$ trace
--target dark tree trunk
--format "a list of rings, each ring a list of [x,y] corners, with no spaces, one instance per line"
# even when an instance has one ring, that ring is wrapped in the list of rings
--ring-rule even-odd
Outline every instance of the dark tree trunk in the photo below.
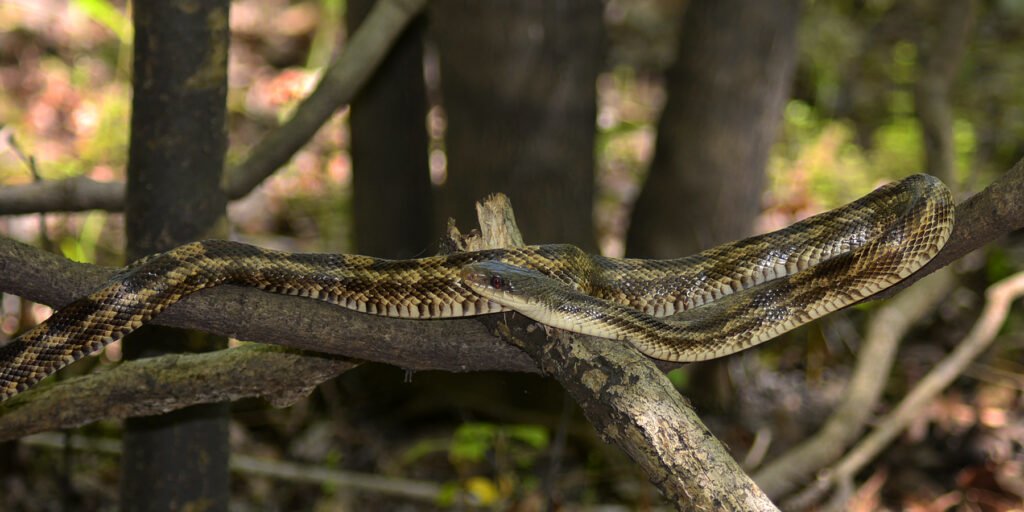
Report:
[[[444,192],[444,214],[465,223],[475,218],[474,202],[493,192],[504,192],[511,198],[521,230],[528,243],[571,242],[593,250],[592,209],[596,104],[595,82],[604,56],[602,3],[586,0],[554,2],[543,0],[484,2],[461,0],[443,0],[431,4],[432,33],[440,54],[442,98],[447,117],[446,145],[448,178]]]
[[[765,167],[787,96],[795,60],[799,1],[747,2],[739,0],[692,0],[685,14],[677,60],[667,74],[668,98],[659,123],[655,154],[647,182],[637,201],[627,242],[628,255],[654,258],[677,257],[748,235],[759,209],[765,178]]]
[[[425,17],[421,16],[407,27],[373,77],[364,87],[352,103],[349,121],[351,140],[350,148],[353,165],[353,207],[355,226],[355,249],[362,254],[394,258],[405,258],[422,255],[425,250],[434,249],[441,233],[441,226],[433,223],[432,193],[428,164],[428,140],[426,126],[427,105],[423,71],[423,38],[425,30]],[[376,3],[371,0],[355,0],[348,3],[346,19],[349,33],[353,33]]]
[[[175,3],[139,2],[132,9],[135,25],[134,90],[125,213],[129,260],[202,238],[225,234],[215,226],[222,225],[226,199],[219,186],[226,144],[225,124],[226,68],[229,40],[227,0],[197,3],[187,9]],[[126,420],[121,494],[123,510],[228,510],[228,474],[227,403],[187,408],[162,416]],[[205,350],[225,346],[225,339],[148,325],[124,341],[125,358],[140,358],[170,351]]]

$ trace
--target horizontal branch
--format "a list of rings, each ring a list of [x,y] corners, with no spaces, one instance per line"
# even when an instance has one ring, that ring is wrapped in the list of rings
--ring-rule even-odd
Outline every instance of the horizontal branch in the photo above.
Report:
[[[233,453],[230,459],[230,470],[239,474],[321,485],[328,485],[360,492],[376,493],[436,504],[446,495],[442,485],[430,482],[340,470],[305,464],[254,457],[243,454]],[[72,436],[70,440],[71,447],[76,450],[118,456],[122,454],[121,442],[113,439],[100,439]],[[38,434],[22,439],[24,445],[55,449],[65,449],[66,438],[59,434]],[[455,503],[476,503],[472,495],[457,492],[449,498]]]
[[[259,290],[228,286],[220,286],[191,295],[170,307],[153,320],[154,324],[200,330],[241,340],[268,343],[362,360],[384,362],[412,370],[442,370],[458,372],[492,370],[536,372],[536,365],[521,351],[495,338],[478,322],[472,319],[420,320],[375,317],[310,299],[266,293]],[[117,270],[73,262],[0,236],[0,290],[57,308],[100,287]]]
[[[98,182],[85,176],[79,176],[62,180],[38,181],[23,185],[0,187],[0,214],[7,215],[46,212],[68,212],[92,210],[119,211],[123,210],[125,186],[123,182]]]
[[[33,388],[0,405],[0,442],[33,433],[81,426],[102,419],[113,419],[160,414],[195,404],[225,402],[251,397],[265,398],[277,406],[286,406],[307,395],[319,384],[355,366],[352,362],[337,357],[300,352],[269,345],[251,344],[232,349],[198,354],[176,354],[124,362],[109,369]]]
[[[328,66],[314,91],[299,103],[292,117],[283,124],[272,129],[252,150],[244,162],[225,172],[222,187],[230,200],[243,197],[280,167],[286,164],[339,109],[349,103],[370,78],[408,23],[425,8],[426,0],[381,0],[374,8],[352,37],[338,59]],[[91,210],[122,211],[126,186],[122,182],[100,183],[83,176],[74,178],[0,188],[0,215],[48,212],[67,212]]]

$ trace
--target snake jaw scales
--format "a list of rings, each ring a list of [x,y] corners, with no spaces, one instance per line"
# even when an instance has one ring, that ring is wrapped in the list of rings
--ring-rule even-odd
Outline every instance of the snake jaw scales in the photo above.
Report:
[[[320,300],[365,313],[405,318],[450,318],[514,310],[550,326],[608,338],[629,340],[648,356],[675,361],[705,360],[745,349],[885,289],[913,273],[939,252],[951,233],[954,220],[952,197],[944,185],[932,176],[916,175],[882,187],[855,202],[770,233],[725,244],[691,256],[669,260],[612,259],[588,254],[570,245],[550,245],[468,252],[411,260],[387,260],[355,255],[282,253],[231,241],[213,240],[192,243],[134,262],[94,292],[57,311],[51,318],[0,348],[0,401],[6,400],[67,365],[122,338],[188,294],[220,284],[232,284]]]

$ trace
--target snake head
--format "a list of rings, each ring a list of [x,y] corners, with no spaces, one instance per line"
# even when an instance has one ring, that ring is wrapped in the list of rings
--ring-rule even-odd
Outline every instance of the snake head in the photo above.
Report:
[[[544,282],[550,282],[550,278],[536,271],[496,261],[486,261],[465,265],[460,272],[460,276],[464,284],[480,296],[507,307],[517,308],[529,305],[536,296],[537,289],[544,286]]]

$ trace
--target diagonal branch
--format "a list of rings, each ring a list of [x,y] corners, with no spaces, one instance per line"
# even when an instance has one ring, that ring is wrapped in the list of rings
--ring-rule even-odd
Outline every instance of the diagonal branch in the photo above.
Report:
[[[298,105],[293,116],[285,123],[271,130],[252,150],[244,162],[226,171],[222,185],[229,199],[242,198],[280,167],[288,162],[338,109],[349,103],[369,79],[407,24],[424,9],[427,0],[380,0],[349,41],[344,52],[328,66],[314,91]],[[119,211],[123,209],[125,185],[121,182],[98,182],[83,176],[74,178],[0,188],[0,215],[46,212],[65,212],[91,210]]]
[[[427,0],[382,0],[376,5],[348,43],[347,47],[338,60],[330,65],[314,91],[302,101],[289,121],[269,133],[254,149],[243,164],[225,173],[224,189],[230,200],[243,197],[292,157],[340,107],[350,102],[375,71],[407,24],[424,8]]]
[[[889,297],[904,289],[923,277],[934,272],[973,251],[1013,231],[1024,228],[1024,158],[1016,162],[1013,166],[984,190],[974,195],[956,206],[956,223],[949,240],[937,256],[909,278],[867,299],[874,300]]]
[[[495,334],[507,339],[530,355],[544,373],[558,380],[581,407],[587,418],[605,440],[615,443],[633,459],[670,502],[679,509],[744,511],[777,510],[768,498],[743,471],[719,441],[708,431],[689,404],[653,362],[628,343],[574,334],[554,329],[537,329],[536,324],[528,319],[511,315],[513,321],[502,323],[493,315],[482,321],[495,328]],[[508,199],[499,194],[476,206],[485,244],[495,247],[515,247],[524,245]]]
[[[932,313],[954,287],[956,282],[950,268],[943,268],[897,296],[873,313],[868,324],[864,342],[859,351],[853,374],[848,383],[842,400],[819,431],[813,436],[789,450],[755,473],[753,477],[768,495],[777,498],[791,492],[816,472],[839,458],[861,434],[871,419],[888,381],[897,350],[904,335],[919,321]]]
[[[802,509],[816,502],[836,484],[850,479],[891,443],[914,419],[919,417],[923,408],[937,395],[959,377],[978,356],[991,345],[1006,320],[1012,302],[1024,296],[1024,272],[1020,272],[991,285],[986,292],[986,303],[978,319],[963,340],[957,344],[957,348],[929,371],[900,402],[895,409],[879,420],[876,427],[838,462],[823,472],[818,479],[790,500],[793,509]]]
[[[540,366],[544,373],[558,380],[579,404],[588,420],[606,441],[615,443],[635,461],[671,504],[682,510],[756,511],[777,509],[730,455],[722,443],[709,432],[689,403],[673,386],[666,376],[651,360],[628,343],[555,330],[548,334],[520,316],[502,324],[495,317],[488,320],[498,333],[526,351]]]

